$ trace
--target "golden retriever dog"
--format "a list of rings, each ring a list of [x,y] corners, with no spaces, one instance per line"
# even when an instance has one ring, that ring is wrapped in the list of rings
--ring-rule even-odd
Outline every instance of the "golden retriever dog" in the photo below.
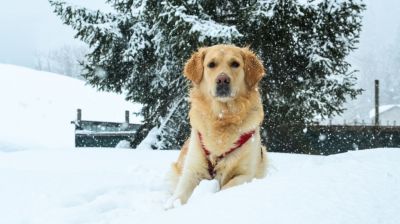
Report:
[[[177,162],[172,164],[170,175],[171,184],[173,195],[170,201],[186,203],[196,186],[204,179],[216,179],[223,190],[250,181],[254,178],[261,178],[265,176],[266,162],[266,149],[261,145],[260,132],[260,127],[264,114],[260,95],[258,91],[258,83],[264,75],[264,68],[261,62],[252,51],[247,48],[241,48],[231,45],[216,45],[211,47],[201,48],[195,52],[187,62],[184,69],[184,76],[192,82],[192,88],[190,92],[190,110],[189,115],[191,127],[190,137],[185,143],[182,148]]]

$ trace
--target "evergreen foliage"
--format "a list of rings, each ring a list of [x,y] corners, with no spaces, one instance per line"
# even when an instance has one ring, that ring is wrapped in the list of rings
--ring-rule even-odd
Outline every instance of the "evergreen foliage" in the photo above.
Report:
[[[115,11],[106,13],[73,6],[57,0],[50,0],[55,12],[66,23],[77,31],[76,36],[90,45],[90,52],[83,63],[85,70],[83,75],[88,82],[101,90],[125,93],[128,100],[144,104],[141,113],[144,118],[144,124],[138,133],[133,145],[137,145],[149,132],[154,126],[158,141],[153,143],[153,148],[164,149],[178,148],[189,135],[187,91],[189,84],[182,75],[183,64],[198,47],[222,43],[231,43],[241,46],[250,46],[264,61],[267,74],[259,86],[263,96],[266,118],[262,128],[272,132],[276,125],[294,122],[304,123],[318,116],[324,118],[343,112],[342,105],[348,96],[354,98],[362,91],[355,88],[355,75],[345,57],[356,47],[361,29],[361,12],[366,8],[361,1],[349,0],[272,0],[268,1],[244,0],[240,1],[230,0],[219,1],[209,0],[148,0],[144,1],[132,0],[107,0],[113,7]],[[107,76],[97,74],[99,70],[106,72]]]

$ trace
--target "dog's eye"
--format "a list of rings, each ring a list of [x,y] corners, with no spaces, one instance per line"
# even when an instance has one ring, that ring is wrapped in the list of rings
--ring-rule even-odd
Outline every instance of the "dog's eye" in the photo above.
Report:
[[[210,64],[209,62],[207,66],[210,68],[214,68],[216,65],[216,63],[214,62],[210,62]]]
[[[234,61],[231,63],[231,67],[236,68],[238,68],[240,65],[238,62]]]

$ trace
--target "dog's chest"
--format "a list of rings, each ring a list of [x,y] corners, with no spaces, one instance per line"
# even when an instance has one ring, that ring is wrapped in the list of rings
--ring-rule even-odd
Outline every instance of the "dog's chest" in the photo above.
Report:
[[[206,159],[209,174],[213,179],[217,174],[219,170],[227,170],[226,167],[235,162],[243,157],[243,152],[240,152],[244,146],[246,149],[246,144],[250,139],[254,140],[255,130],[240,135],[238,139],[228,146],[225,144],[211,144],[213,145],[217,145],[213,147],[218,147],[218,145],[224,145],[222,146],[226,148],[222,150],[210,150],[204,140],[205,140],[204,136],[198,131],[198,136],[199,144],[201,148]]]
[[[209,131],[205,131],[203,141],[204,146],[210,151],[210,156],[212,157],[216,157],[221,154],[225,152],[231,148],[239,137],[239,134],[233,133],[233,134],[227,131],[226,132],[222,132],[218,131],[208,130]]]

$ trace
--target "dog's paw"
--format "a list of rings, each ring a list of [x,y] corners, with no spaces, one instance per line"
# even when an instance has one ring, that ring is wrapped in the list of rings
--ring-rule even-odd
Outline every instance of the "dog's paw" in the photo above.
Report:
[[[172,197],[169,198],[164,205],[164,209],[167,210],[179,207],[183,206],[182,205],[181,200],[178,198],[172,196]]]

